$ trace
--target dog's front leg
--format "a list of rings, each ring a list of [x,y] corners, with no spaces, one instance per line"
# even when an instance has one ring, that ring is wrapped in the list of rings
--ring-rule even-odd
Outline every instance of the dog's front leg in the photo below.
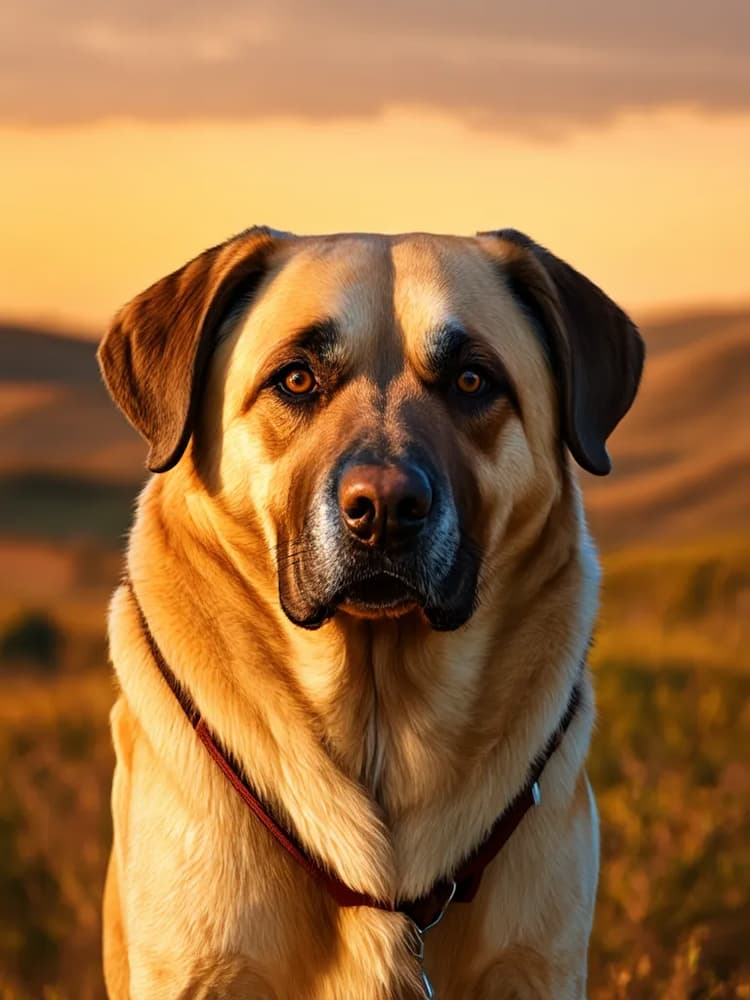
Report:
[[[515,948],[503,959],[486,971],[472,996],[476,1000],[586,1000],[586,952],[577,960],[573,958],[568,962],[552,964],[542,956],[529,949]]]

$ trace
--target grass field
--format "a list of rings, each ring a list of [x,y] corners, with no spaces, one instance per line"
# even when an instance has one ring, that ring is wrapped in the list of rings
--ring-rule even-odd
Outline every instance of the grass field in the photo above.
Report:
[[[599,703],[599,722],[589,764],[601,811],[603,859],[596,921],[590,956],[590,998],[598,1000],[712,1000],[750,997],[750,663],[750,538],[726,538],[687,547],[629,552],[606,559],[602,622],[593,657]],[[63,623],[62,665],[35,673],[8,661],[1,666],[0,708],[0,1000],[97,1000],[103,995],[99,965],[99,905],[110,832],[108,794],[112,760],[106,721],[114,689],[105,663],[93,664],[104,616],[102,579],[96,578],[87,614],[68,615]],[[0,622],[5,631],[17,618],[17,608]],[[110,558],[101,563],[103,578],[112,570]]]

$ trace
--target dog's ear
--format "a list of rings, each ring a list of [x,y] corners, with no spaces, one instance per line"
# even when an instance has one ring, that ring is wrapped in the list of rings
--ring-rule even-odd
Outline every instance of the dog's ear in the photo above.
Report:
[[[98,350],[98,360],[108,388],[115,401],[150,446],[147,462],[150,471],[165,472],[177,463],[190,439],[196,404],[217,330],[232,301],[240,294],[248,293],[261,277],[280,234],[257,226],[201,254],[177,271],[154,284],[119,311]]]
[[[559,388],[562,434],[573,456],[584,469],[598,475],[606,475],[612,468],[605,441],[632,404],[640,381],[644,357],[644,345],[636,327],[626,314],[594,284],[577,271],[523,234],[511,229],[478,234],[498,261],[511,290],[537,323],[545,339]]]

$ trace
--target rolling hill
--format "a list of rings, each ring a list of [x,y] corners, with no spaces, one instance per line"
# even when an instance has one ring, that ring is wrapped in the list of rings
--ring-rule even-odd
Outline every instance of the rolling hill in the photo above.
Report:
[[[641,391],[632,410],[611,438],[614,473],[603,480],[581,474],[592,527],[607,548],[652,541],[675,540],[750,531],[750,311],[687,317],[643,328],[647,349],[647,362]]]
[[[581,474],[592,529],[605,551],[638,544],[747,532],[750,528],[750,309],[687,314],[643,325],[648,354],[645,378],[636,405],[610,441],[615,472],[604,480]],[[86,535],[87,527],[98,537],[120,538],[130,516],[129,496],[143,479],[145,447],[113,406],[100,380],[92,342],[16,325],[0,325],[0,535],[61,537]],[[44,519],[45,509],[56,507],[54,517]],[[91,518],[91,512],[99,508],[104,516]]]
[[[144,451],[140,439],[114,408],[100,378],[95,357],[95,344],[90,341],[20,326],[0,325],[0,476],[4,478],[24,473],[39,473],[123,482],[136,482],[143,478]]]

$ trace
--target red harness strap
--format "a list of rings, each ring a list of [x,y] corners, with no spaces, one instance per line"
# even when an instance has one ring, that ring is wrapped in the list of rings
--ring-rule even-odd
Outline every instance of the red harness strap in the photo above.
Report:
[[[428,893],[418,899],[393,902],[380,900],[368,894],[354,890],[324,868],[322,864],[309,855],[296,837],[278,821],[253,789],[237,761],[225,750],[206,724],[193,700],[166,662],[152,634],[131,582],[128,578],[125,582],[129,588],[152,656],[161,674],[208,753],[245,804],[286,852],[342,907],[364,906],[407,915],[419,928],[425,928],[444,911],[448,901],[469,903],[475,896],[485,869],[508,841],[528,811],[539,802],[538,782],[547,763],[559,746],[578,709],[581,699],[580,679],[573,686],[566,711],[558,726],[530,766],[527,782],[497,819],[484,839],[453,874],[438,881]]]

